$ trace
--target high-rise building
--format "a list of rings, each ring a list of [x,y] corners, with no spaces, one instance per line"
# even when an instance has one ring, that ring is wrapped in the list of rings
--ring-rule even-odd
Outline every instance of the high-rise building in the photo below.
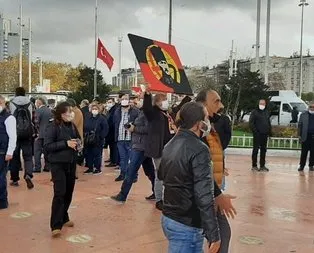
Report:
[[[5,19],[0,13],[0,61],[8,59],[9,57],[13,57],[18,55],[19,53],[20,37],[19,33],[12,31],[14,30],[18,30],[18,27],[12,28],[11,20],[7,19]],[[29,53],[29,39],[27,38],[23,38],[22,49],[23,47],[23,55],[27,57],[28,57]]]
[[[121,70],[122,78],[122,89],[129,89],[134,86],[135,86],[135,72],[134,68],[126,68],[128,69],[123,69]],[[137,70],[137,84],[139,85],[144,84],[146,83],[142,74],[140,70]],[[112,85],[114,86],[118,86],[119,74],[118,75],[113,77],[112,80]]]

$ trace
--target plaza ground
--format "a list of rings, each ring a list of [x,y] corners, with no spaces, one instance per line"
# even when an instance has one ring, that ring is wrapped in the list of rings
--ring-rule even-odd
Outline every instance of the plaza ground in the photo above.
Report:
[[[101,253],[155,253],[167,252],[167,242],[162,232],[160,224],[160,212],[154,208],[154,203],[146,201],[144,197],[151,193],[149,182],[142,172],[138,181],[131,192],[129,200],[123,205],[113,202],[109,197],[114,194],[118,193],[121,183],[114,182],[117,171],[107,168],[101,176],[82,175],[83,170],[81,167],[70,212],[71,219],[75,222],[75,228],[64,228],[62,237],[58,239],[52,239],[50,235],[49,223],[52,194],[52,186],[49,173],[43,173],[35,176],[35,189],[28,191],[23,181],[18,189],[9,187],[10,201],[9,209],[0,211],[1,234],[0,239],[0,253]],[[314,253],[314,175],[307,172],[301,177],[297,172],[298,152],[285,153],[275,152],[268,159],[268,165],[271,171],[267,174],[251,173],[250,168],[250,156],[248,150],[230,150],[227,159],[227,165],[231,174],[228,178],[227,192],[236,195],[237,199],[234,203],[238,212],[236,219],[230,221],[232,229],[231,253],[292,253]]]

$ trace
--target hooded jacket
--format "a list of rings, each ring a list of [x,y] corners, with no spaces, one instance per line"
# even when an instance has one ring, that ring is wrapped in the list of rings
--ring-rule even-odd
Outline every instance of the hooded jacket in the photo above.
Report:
[[[10,103],[10,111],[13,116],[16,109],[16,106],[13,104],[21,105],[21,106],[25,105],[30,104],[28,108],[29,111],[31,116],[31,120],[33,117],[33,106],[29,98],[25,96],[16,96],[18,97],[14,97]]]

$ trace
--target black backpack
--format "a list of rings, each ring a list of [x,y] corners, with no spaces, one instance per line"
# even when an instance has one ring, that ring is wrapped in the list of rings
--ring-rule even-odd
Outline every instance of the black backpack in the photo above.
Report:
[[[21,139],[19,140],[26,139],[30,139],[33,135],[33,126],[29,109],[31,103],[30,103],[23,105],[18,105],[14,103],[13,103],[16,108],[14,112],[14,115],[16,119],[17,133],[17,139]]]

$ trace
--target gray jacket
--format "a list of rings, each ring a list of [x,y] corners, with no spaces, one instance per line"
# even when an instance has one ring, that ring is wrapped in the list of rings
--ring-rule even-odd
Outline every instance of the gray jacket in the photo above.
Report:
[[[304,142],[307,140],[308,134],[309,116],[309,112],[307,111],[303,113],[300,116],[298,124],[298,135],[303,143]]]
[[[43,139],[45,135],[45,132],[46,128],[50,121],[53,115],[52,114],[51,109],[46,106],[43,106],[41,107],[35,111],[35,120],[36,128],[38,131],[38,138]]]
[[[134,123],[135,128],[133,133],[132,136],[132,149],[139,151],[145,151],[145,144],[147,140],[148,128],[148,122],[143,112],[141,111],[139,115],[136,119]]]
[[[22,105],[30,104],[28,108],[30,112],[31,118],[33,117],[33,105],[28,97],[24,96],[19,96],[15,97],[11,100],[10,105],[10,111],[13,116],[16,109],[16,106],[13,104]]]

